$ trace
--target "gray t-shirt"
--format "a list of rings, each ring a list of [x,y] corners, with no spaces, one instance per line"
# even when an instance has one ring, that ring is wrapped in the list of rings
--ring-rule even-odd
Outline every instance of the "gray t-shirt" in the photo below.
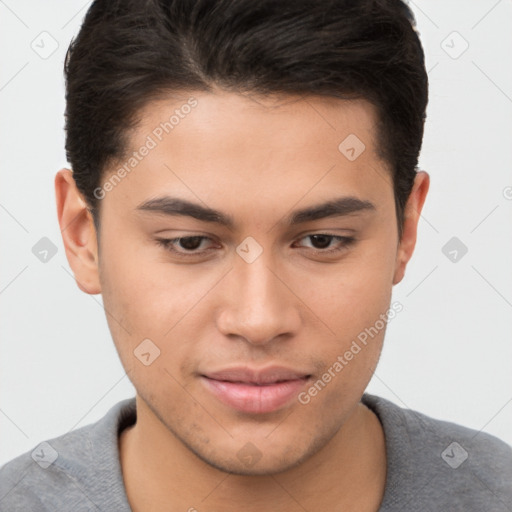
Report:
[[[365,393],[361,401],[375,412],[382,423],[386,439],[387,475],[385,494],[379,512],[413,511],[512,512],[512,450],[510,446],[493,436],[452,423],[438,420],[408,409],[404,409],[383,398]],[[25,511],[71,511],[75,512],[90,511],[127,512],[131,510],[127,499],[119,460],[118,441],[119,432],[136,421],[135,397],[115,404],[104,417],[94,423],[41,443],[28,452],[17,457],[0,468],[0,512]]]

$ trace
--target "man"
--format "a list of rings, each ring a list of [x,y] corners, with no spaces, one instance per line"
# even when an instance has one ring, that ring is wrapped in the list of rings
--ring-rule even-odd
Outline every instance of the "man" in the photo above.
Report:
[[[401,281],[415,246],[418,222],[429,187],[429,174],[416,168],[422,139],[428,93],[424,59],[411,11],[400,1],[227,0],[125,1],[100,0],[93,3],[67,56],[66,151],[72,170],[60,169],[55,180],[58,216],[67,257],[82,292],[102,295],[110,330],[122,363],[136,389],[136,397],[116,404],[102,420],[51,440],[6,464],[0,472],[0,510],[227,511],[286,511],[510,510],[512,499],[512,453],[510,447],[494,437],[404,409],[364,392],[379,360],[387,323],[402,307],[391,299],[392,287]]]

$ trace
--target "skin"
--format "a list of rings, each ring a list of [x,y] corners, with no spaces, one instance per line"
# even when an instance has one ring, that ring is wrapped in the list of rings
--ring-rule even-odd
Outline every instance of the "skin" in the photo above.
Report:
[[[58,216],[67,257],[80,289],[89,294],[101,293],[111,333],[122,363],[136,389],[137,423],[120,435],[120,459],[128,498],[134,511],[186,510],[221,511],[377,510],[384,494],[386,474],[385,440],[378,417],[359,401],[379,361],[385,327],[306,405],[294,400],[275,412],[258,415],[239,412],[220,402],[202,384],[199,373],[241,365],[260,368],[275,364],[311,373],[315,382],[347,350],[360,332],[371,326],[390,308],[392,287],[401,281],[416,242],[418,220],[429,188],[429,174],[418,171],[406,208],[403,236],[399,242],[390,169],[375,153],[375,107],[363,100],[350,101],[316,97],[255,97],[219,91],[170,96],[147,105],[130,140],[132,151],[140,147],[154,128],[192,95],[199,103],[127,176],[101,199],[100,252],[91,216],[68,168],[58,171],[55,180]],[[168,216],[136,211],[137,204],[165,193],[231,214],[236,225],[231,229],[184,216]],[[290,212],[348,194],[374,203],[376,210],[312,221],[291,227],[282,221]],[[157,244],[156,238],[206,236],[198,250],[210,250],[201,256],[179,257]],[[356,242],[326,257],[307,235],[323,233],[356,237]],[[147,337],[160,349],[160,355],[147,367],[134,355],[134,349]],[[350,134],[356,134],[367,148],[352,162],[337,147]],[[264,250],[256,260],[248,264],[235,250],[250,235]],[[262,457],[251,467],[236,454],[249,442]],[[327,248],[342,247],[335,238]]]

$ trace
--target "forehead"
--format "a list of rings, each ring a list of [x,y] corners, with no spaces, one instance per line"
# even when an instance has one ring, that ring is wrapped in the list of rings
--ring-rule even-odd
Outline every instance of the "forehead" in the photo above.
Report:
[[[140,123],[130,134],[130,150],[123,161],[112,167],[112,173],[124,165],[126,175],[109,195],[108,201],[121,199],[133,209],[142,201],[166,193],[204,202],[213,207],[245,208],[249,214],[252,209],[290,207],[300,201],[314,203],[330,194],[362,196],[377,204],[379,192],[392,190],[391,180],[384,163],[377,157],[374,127],[377,123],[375,107],[364,100],[343,100],[313,96],[302,97],[289,95],[253,96],[222,92],[211,93],[191,92],[171,96],[149,103],[140,113]]]
[[[177,94],[149,103],[141,110],[139,117],[141,121],[133,135],[132,143],[138,138],[152,132],[159,138],[159,126],[163,127],[163,136],[173,133],[177,137],[181,133],[198,136],[205,135],[209,136],[203,142],[214,140],[217,142],[227,135],[238,138],[250,134],[252,139],[267,142],[269,147],[279,144],[291,147],[299,145],[304,146],[304,137],[314,145],[329,132],[336,138],[347,132],[353,131],[370,146],[373,141],[373,128],[377,122],[375,106],[363,99],[343,100],[329,97],[274,94],[266,96],[251,94],[239,94],[221,91],[213,93],[197,92]]]
[[[185,150],[189,157],[210,155],[214,154],[231,158],[250,158],[256,154],[265,156],[272,152],[274,158],[289,159],[295,155],[302,157],[316,155],[321,151],[338,158],[340,151],[339,144],[350,135],[360,150],[364,145],[366,156],[375,153],[374,128],[377,123],[375,106],[364,100],[343,100],[327,97],[274,94],[267,96],[231,93],[220,91],[214,93],[196,92],[177,94],[147,104],[140,112],[138,126],[131,134],[131,146],[135,149],[144,143],[148,136],[152,137],[158,146],[172,147],[175,158]]]

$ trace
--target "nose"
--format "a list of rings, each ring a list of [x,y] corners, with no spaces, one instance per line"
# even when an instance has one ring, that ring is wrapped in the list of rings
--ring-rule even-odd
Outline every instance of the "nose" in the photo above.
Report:
[[[271,257],[266,257],[265,250],[255,261],[249,263],[236,256],[233,268],[222,282],[222,288],[219,292],[222,296],[222,305],[217,317],[217,327],[225,335],[231,337],[240,337],[254,345],[266,345],[277,339],[281,340],[297,333],[301,324],[300,301],[287,284],[287,279],[283,269],[279,270],[272,263]]]

